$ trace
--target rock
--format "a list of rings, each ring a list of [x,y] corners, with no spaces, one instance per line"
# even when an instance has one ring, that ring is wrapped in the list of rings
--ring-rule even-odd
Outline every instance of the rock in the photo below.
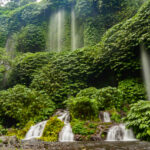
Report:
[[[93,141],[101,141],[102,139],[100,137],[93,135],[92,134],[90,140]]]
[[[82,135],[80,135],[76,134],[74,138],[75,138],[75,141],[82,141]]]
[[[3,144],[7,145],[11,145],[18,146],[19,142],[16,136],[1,136],[0,139],[1,140]]]

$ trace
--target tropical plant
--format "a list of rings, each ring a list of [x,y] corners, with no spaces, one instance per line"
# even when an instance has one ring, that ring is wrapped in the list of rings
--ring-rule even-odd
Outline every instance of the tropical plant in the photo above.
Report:
[[[130,111],[129,111],[127,116],[124,120],[126,124],[126,125],[128,128],[132,128],[136,136],[136,138],[143,140],[150,141],[150,102],[148,101],[139,101],[136,103],[131,105],[131,107]]]
[[[28,88],[23,85],[16,85],[16,86],[12,88],[5,91],[0,91],[0,118],[4,125],[9,126],[11,126],[15,125],[21,127],[23,127],[28,121],[32,120],[36,121],[35,122],[44,120],[48,118],[51,116],[55,109],[55,105],[50,99],[48,95],[41,91],[39,92],[36,91]]]

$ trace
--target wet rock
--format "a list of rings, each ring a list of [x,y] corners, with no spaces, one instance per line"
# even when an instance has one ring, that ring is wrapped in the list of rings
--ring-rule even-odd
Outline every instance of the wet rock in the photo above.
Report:
[[[100,137],[93,135],[92,135],[90,139],[92,141],[101,141],[102,140],[101,137]]]
[[[14,145],[18,145],[19,142],[16,136],[1,136],[0,139],[1,140],[3,144]]]
[[[76,134],[74,138],[76,142],[77,141],[82,141],[82,135],[80,135]]]

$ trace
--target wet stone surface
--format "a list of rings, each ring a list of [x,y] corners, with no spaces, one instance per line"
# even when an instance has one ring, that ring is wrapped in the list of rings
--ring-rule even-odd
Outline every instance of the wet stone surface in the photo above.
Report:
[[[63,143],[59,142],[53,143],[37,141],[36,140],[34,141],[25,141],[19,144],[21,145],[17,146],[11,145],[0,144],[0,150],[35,150],[150,150],[150,143],[146,142],[138,142],[140,141],[132,142],[103,142],[105,141],[97,142],[81,142]]]

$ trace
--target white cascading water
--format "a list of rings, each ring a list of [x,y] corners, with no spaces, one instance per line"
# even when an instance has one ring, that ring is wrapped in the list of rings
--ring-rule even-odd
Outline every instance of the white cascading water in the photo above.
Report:
[[[116,125],[110,128],[108,132],[106,141],[136,141],[135,137],[134,136],[133,131],[130,129],[126,129],[125,125],[123,124],[119,124],[121,125]]]
[[[5,7],[6,4],[12,0],[0,0],[0,6]]]
[[[142,62],[143,74],[145,82],[147,92],[148,98],[149,101],[150,99],[150,56],[146,50],[145,51],[144,45],[141,49],[141,56]]]
[[[36,0],[37,3],[38,1],[38,3],[42,1],[43,0]]]
[[[27,133],[24,140],[30,140],[36,138],[40,138],[42,136],[45,126],[47,122],[48,121],[45,121],[41,122],[31,127]]]
[[[49,37],[48,46],[51,52],[52,51],[58,51],[58,52],[62,50],[64,35],[64,29],[65,17],[65,13],[64,9],[60,9],[51,16],[49,26]]]
[[[77,43],[77,38],[76,25],[76,18],[74,9],[73,7],[71,14],[71,39],[72,37],[71,42],[71,46],[72,50],[74,50],[78,48]]]
[[[104,117],[103,121],[107,123],[107,122],[111,122],[110,115],[108,112],[103,112],[103,119]]]
[[[58,118],[62,121],[64,121],[64,125],[65,124],[62,130],[59,135],[59,141],[62,142],[73,142],[74,140],[74,134],[73,134],[71,126],[69,122],[70,120],[70,116],[68,111],[63,111],[65,112],[62,112]]]

